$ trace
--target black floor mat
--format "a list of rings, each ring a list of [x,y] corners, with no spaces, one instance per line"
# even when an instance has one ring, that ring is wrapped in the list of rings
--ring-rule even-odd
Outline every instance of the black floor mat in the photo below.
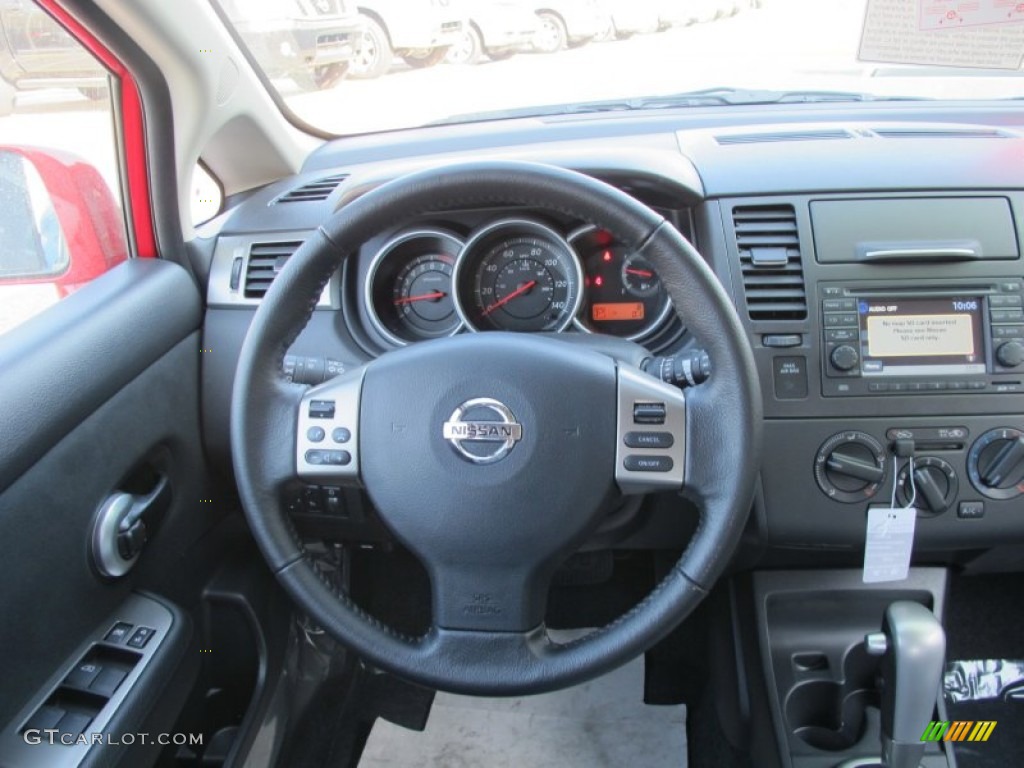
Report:
[[[1024,574],[1002,574],[953,578],[946,612],[947,660],[994,659],[1024,659],[1024,605],[1021,600],[1024,590]],[[987,742],[981,743],[964,742],[955,744],[954,751],[959,768],[1017,768],[1022,764],[1021,749],[1024,744],[1024,702],[985,701],[961,702],[947,705],[950,720],[969,721],[997,721],[996,726]]]

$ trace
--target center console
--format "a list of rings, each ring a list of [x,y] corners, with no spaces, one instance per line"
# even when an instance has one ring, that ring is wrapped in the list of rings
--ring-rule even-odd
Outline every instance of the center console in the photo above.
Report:
[[[1024,221],[1024,197],[1014,192],[926,194],[800,195],[722,200],[715,204],[724,241],[715,250],[728,262],[715,264],[719,274],[728,275],[757,360],[766,416],[762,490],[754,513],[760,541],[789,549],[847,550],[849,565],[863,552],[867,508],[872,505],[912,504],[919,510],[914,553],[988,547],[1024,536],[1024,356],[1024,273],[1017,222]]]

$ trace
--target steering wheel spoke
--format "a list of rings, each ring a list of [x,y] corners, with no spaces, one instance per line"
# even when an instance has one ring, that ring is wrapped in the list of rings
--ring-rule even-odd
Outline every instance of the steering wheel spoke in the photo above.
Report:
[[[360,484],[359,423],[363,384],[366,367],[362,366],[306,391],[298,407],[295,458],[298,479],[311,484],[356,486]]]
[[[619,365],[617,371],[617,421],[615,479],[622,494],[643,494],[660,491],[680,491],[683,485],[686,460],[686,399],[682,391],[643,372],[625,365]]]

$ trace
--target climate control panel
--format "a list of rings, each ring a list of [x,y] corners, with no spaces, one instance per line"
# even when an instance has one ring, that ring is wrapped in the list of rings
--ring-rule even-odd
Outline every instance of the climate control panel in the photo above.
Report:
[[[884,442],[865,432],[853,430],[834,434],[819,447],[814,460],[814,476],[820,490],[833,501],[852,504],[873,499],[887,479],[890,462],[898,467],[895,478],[895,500],[902,506],[914,506],[923,514],[938,515],[952,508],[959,498],[960,480],[954,463],[963,465],[974,490],[990,499],[1009,500],[1024,495],[1024,430],[1008,427],[987,430],[971,441],[967,427],[893,428],[886,429]]]

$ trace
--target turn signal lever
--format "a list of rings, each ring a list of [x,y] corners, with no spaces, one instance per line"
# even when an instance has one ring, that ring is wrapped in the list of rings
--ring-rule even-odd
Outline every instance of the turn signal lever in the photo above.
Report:
[[[665,357],[646,358],[641,365],[641,369],[647,373],[669,384],[682,388],[697,385],[707,380],[711,374],[711,366],[710,359],[707,353],[701,350],[696,350]]]
[[[881,708],[882,765],[888,768],[918,768],[926,747],[921,737],[932,718],[942,679],[945,654],[945,633],[938,620],[930,610],[915,602],[901,601],[891,604],[885,612],[882,631],[866,635],[865,644],[868,652],[882,657],[882,676],[883,682]]]

